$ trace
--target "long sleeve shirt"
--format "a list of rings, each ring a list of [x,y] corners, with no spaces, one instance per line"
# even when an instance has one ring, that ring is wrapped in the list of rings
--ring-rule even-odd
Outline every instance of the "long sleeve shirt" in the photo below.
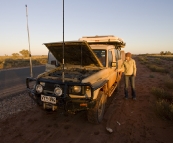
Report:
[[[125,72],[123,73],[126,75],[135,75],[136,77],[136,70],[137,72],[136,64],[135,60],[131,58],[130,60],[124,60],[124,61],[121,68],[123,69],[121,70]]]

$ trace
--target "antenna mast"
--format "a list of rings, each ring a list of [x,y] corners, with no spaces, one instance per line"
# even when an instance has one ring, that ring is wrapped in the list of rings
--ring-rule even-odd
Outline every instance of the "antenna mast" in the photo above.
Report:
[[[63,68],[62,77],[62,82],[64,82],[64,0],[63,1],[63,62],[62,60],[63,64]]]
[[[27,6],[28,5],[24,5],[26,6],[26,14],[27,24],[27,28],[28,38],[29,50],[30,64],[30,76],[33,77],[32,66],[31,54],[30,47],[30,39],[29,32],[28,19]]]

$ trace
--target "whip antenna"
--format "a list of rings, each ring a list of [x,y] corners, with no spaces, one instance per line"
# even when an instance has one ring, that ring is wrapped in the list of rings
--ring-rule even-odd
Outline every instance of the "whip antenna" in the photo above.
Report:
[[[28,19],[27,6],[28,5],[24,5],[26,6],[26,14],[27,24],[27,28],[28,38],[29,50],[30,64],[30,73],[31,77],[33,77],[32,66],[31,54],[30,47],[30,39],[29,32]]]
[[[64,82],[64,0],[63,1],[63,62],[62,60],[63,64],[63,68],[62,77],[62,82]]]

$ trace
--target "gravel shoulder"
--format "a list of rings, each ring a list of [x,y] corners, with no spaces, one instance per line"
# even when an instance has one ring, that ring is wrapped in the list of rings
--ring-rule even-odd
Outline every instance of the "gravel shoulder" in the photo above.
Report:
[[[20,112],[23,111],[27,111],[27,110],[35,107],[36,106],[35,102],[32,101],[30,97],[29,97],[27,92],[23,92],[15,94],[14,94],[10,96],[6,96],[6,97],[0,99],[0,118],[1,120],[5,120],[10,117],[12,116],[10,115],[16,115]]]

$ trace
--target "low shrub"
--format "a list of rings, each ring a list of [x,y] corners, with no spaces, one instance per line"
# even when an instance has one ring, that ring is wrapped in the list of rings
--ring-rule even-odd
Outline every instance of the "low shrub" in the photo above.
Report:
[[[161,59],[169,61],[173,61],[173,56],[169,56],[165,57],[161,57]]]
[[[173,95],[169,92],[161,88],[157,88],[153,87],[151,93],[152,91],[153,96],[154,94],[158,100],[164,100],[170,103],[173,103]]]
[[[23,57],[18,58],[14,58],[8,57],[9,58],[3,59],[1,57],[0,62],[0,69],[6,69],[10,68],[23,67],[30,66],[30,59],[27,57],[23,58]],[[32,57],[32,65],[34,66],[39,65],[43,65],[47,63],[47,56],[35,56],[37,57]]]
[[[157,88],[152,88],[152,94],[156,96],[157,100],[155,105],[157,114],[164,118],[169,120],[173,120],[173,96],[170,92],[163,90],[165,89]]]
[[[167,87],[169,89],[173,89],[173,79],[171,77],[167,77],[165,81],[164,80],[165,87]]]
[[[166,101],[162,99],[162,100],[157,101],[156,104],[156,110],[157,114],[164,118],[169,120],[173,120],[173,104],[170,104]]]
[[[150,64],[146,66],[153,72],[155,72],[168,73],[169,72],[168,69],[166,69],[162,67],[156,65]]]
[[[148,64],[148,60],[146,56],[139,56],[138,58],[142,65],[143,64]]]
[[[162,63],[160,59],[161,58],[154,58],[154,61],[153,62],[157,65],[162,65]]]
[[[0,64],[0,69],[3,69],[3,64]]]

